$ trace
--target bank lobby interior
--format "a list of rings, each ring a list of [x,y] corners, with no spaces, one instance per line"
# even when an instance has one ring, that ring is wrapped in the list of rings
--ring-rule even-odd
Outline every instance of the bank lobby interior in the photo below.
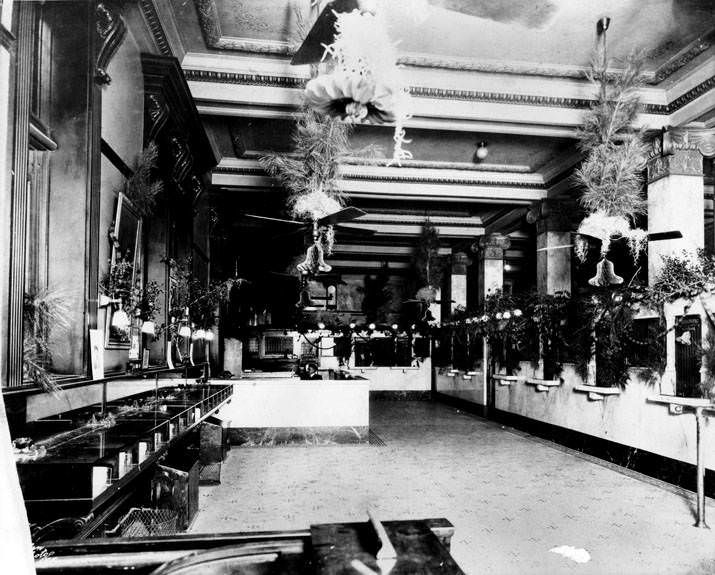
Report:
[[[711,0],[0,0],[0,558],[12,574],[351,573],[707,574],[715,572],[715,460],[715,2]]]

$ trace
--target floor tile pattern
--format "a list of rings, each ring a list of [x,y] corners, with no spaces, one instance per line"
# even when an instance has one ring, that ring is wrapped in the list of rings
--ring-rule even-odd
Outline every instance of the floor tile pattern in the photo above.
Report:
[[[703,565],[715,560],[715,531],[693,528],[693,500],[597,464],[572,452],[556,449],[522,434],[513,433],[499,425],[433,402],[372,402],[371,426],[387,445],[383,447],[349,446],[258,448],[233,449],[223,467],[221,485],[200,488],[200,512],[191,530],[195,532],[302,529],[313,523],[364,520],[368,504],[384,519],[446,517],[456,526],[451,552],[462,568],[469,574],[668,574],[705,573]],[[580,565],[548,550],[563,544],[587,549],[592,559]],[[715,525],[715,505],[709,502],[707,512]]]

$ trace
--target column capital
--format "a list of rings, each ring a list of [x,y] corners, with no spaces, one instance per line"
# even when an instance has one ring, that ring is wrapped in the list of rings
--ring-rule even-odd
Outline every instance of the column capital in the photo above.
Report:
[[[648,153],[647,171],[648,175],[647,181],[650,183],[668,175],[682,175],[703,176],[703,157],[715,157],[715,129],[695,128],[669,128],[652,140]]]
[[[493,233],[479,237],[481,238],[471,246],[472,251],[479,254],[480,259],[485,259],[500,260],[504,258],[504,252],[511,246],[511,240],[506,236],[500,233]]]
[[[573,216],[578,213],[578,207],[576,201],[569,199],[549,199],[547,198],[531,205],[526,217],[527,223],[536,225],[538,235],[539,234],[550,231],[558,231],[560,232],[571,231],[575,229],[575,224],[573,220]]]
[[[685,127],[678,127],[676,128],[667,128],[664,132],[653,139],[648,153],[649,159],[659,156],[667,156],[675,153],[679,151],[696,151],[705,157],[715,157],[715,128]]]
[[[462,251],[458,251],[451,254],[451,271],[452,275],[466,275],[467,271],[466,269],[472,262],[466,253]]]

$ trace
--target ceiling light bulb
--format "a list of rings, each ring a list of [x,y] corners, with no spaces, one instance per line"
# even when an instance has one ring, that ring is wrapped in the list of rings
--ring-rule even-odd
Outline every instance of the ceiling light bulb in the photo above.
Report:
[[[353,321],[352,323],[351,321],[349,325],[350,329],[355,329],[357,324]]]
[[[376,324],[374,323],[370,323],[368,327],[371,330],[375,330],[376,328]]]
[[[324,322],[319,322],[317,325],[318,329],[323,330],[324,330],[326,326]]]
[[[399,327],[397,323],[393,323],[391,326],[391,328],[395,331],[397,331],[398,327]]]
[[[478,146],[475,152],[475,157],[476,161],[480,161],[485,159],[488,155],[487,143],[483,141],[478,143]]]

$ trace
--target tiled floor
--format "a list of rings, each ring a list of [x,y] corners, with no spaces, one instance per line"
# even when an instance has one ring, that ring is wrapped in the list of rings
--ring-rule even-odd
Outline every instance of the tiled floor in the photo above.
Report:
[[[627,476],[581,457],[439,404],[424,402],[373,402],[371,425],[387,446],[292,447],[233,449],[223,469],[221,485],[201,488],[200,512],[191,531],[198,532],[291,529],[305,529],[310,523],[365,520],[365,508],[372,505],[383,519],[434,517],[446,517],[457,527],[451,549],[456,560],[468,574],[653,574],[710,573],[715,561],[715,531],[693,528],[693,502],[658,486]],[[587,549],[592,559],[581,565],[548,550],[562,544]],[[709,516],[715,524],[715,506],[709,503]]]

